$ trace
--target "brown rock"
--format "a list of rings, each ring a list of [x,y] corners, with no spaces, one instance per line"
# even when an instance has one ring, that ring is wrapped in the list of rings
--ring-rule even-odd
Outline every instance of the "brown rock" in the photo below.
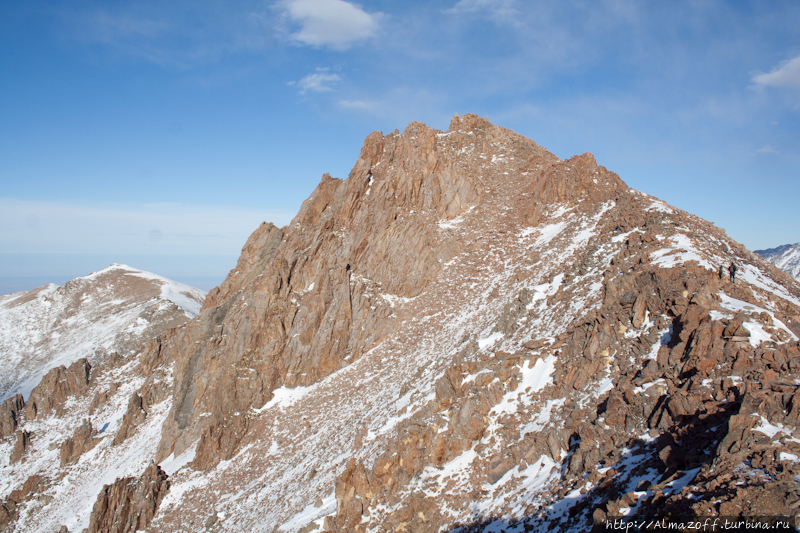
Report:
[[[134,433],[136,427],[146,419],[147,413],[144,407],[142,396],[137,392],[132,395],[129,400],[127,409],[119,429],[114,439],[114,444],[118,445],[125,441],[130,436]]]
[[[119,478],[113,484],[104,486],[99,495],[90,516],[90,522],[87,533],[133,533],[139,530],[145,530],[154,516],[162,500],[169,488],[168,475],[158,466],[151,463],[139,478]]]
[[[10,458],[11,462],[19,462],[30,445],[31,439],[31,432],[19,430],[16,433],[16,437],[14,446],[12,450]]]
[[[9,499],[18,504],[26,500],[31,494],[40,490],[44,480],[40,475],[35,474],[28,477],[22,488],[12,491],[9,495]]]
[[[13,434],[16,430],[19,422],[19,418],[20,414],[23,410],[25,403],[21,393],[16,395],[4,401],[0,406],[0,438]]]
[[[18,515],[17,506],[13,500],[7,499],[0,504],[0,528],[5,528],[10,524],[18,519]]]
[[[222,460],[229,460],[235,453],[237,448],[247,429],[247,418],[242,416],[231,416],[215,424],[210,425],[203,434],[200,440],[194,460],[191,464],[192,468],[200,470],[206,470],[214,466]]]
[[[92,438],[98,433],[93,428],[91,422],[87,419],[75,431],[72,437],[63,442],[60,449],[60,456],[61,466],[63,467],[78,460],[83,453],[92,449],[98,443]]]
[[[39,384],[32,391],[26,406],[26,416],[31,421],[38,416],[62,413],[64,402],[71,396],[80,396],[88,390],[90,378],[91,366],[86,359],[82,358],[68,367],[62,366],[53,369],[47,373]]]
[[[647,309],[646,302],[645,298],[640,294],[636,298],[631,311],[631,322],[635,328],[639,328],[643,324],[646,314]]]

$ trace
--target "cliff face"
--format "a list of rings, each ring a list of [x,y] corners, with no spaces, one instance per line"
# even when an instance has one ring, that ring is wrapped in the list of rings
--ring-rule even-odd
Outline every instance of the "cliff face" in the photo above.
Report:
[[[246,242],[239,261],[222,285],[209,293],[197,318],[156,338],[141,354],[130,383],[112,371],[96,379],[89,421],[67,435],[61,448],[65,470],[75,477],[97,471],[96,457],[119,461],[125,452],[136,457],[126,471],[153,458],[170,480],[158,486],[158,506],[140,506],[149,531],[520,531],[580,528],[624,512],[788,514],[799,504],[796,430],[800,371],[800,287],[793,279],[738,244],[713,225],[630,188],[586,153],[563,161],[527,139],[473,115],[456,116],[446,133],[412,122],[403,133],[370,134],[347,181],[324,177],[291,224],[281,229],[263,223]],[[47,505],[6,503],[9,517],[44,530],[54,524],[67,501],[54,488],[55,500]],[[122,485],[85,487],[80,494],[99,494],[93,516],[110,516],[108,509],[126,509]],[[21,409],[11,398],[0,411],[5,428]],[[114,405],[113,439],[96,434]],[[733,260],[740,267],[735,282],[718,273]],[[42,449],[34,431],[26,461]],[[136,483],[144,487],[157,472],[153,465]],[[39,487],[63,487],[43,475]]]
[[[496,200],[498,187],[508,188],[501,178],[510,172],[532,176],[520,191],[504,190],[503,200],[524,211],[526,219],[537,220],[545,206],[558,202],[573,203],[601,190],[606,197],[625,187],[615,175],[600,169],[601,185],[594,175],[599,170],[589,154],[563,163],[531,141],[473,116],[456,118],[446,134],[413,122],[402,135],[396,132],[386,136],[376,133],[369,136],[347,181],[324,177],[288,228],[279,229],[265,223],[249,239],[235,270],[206,300],[204,313],[177,338],[169,340],[176,362],[175,404],[159,450],[159,460],[174,452],[178,454],[200,437],[197,468],[207,468],[234,453],[246,428],[248,409],[263,407],[277,388],[309,385],[353,362],[379,343],[393,327],[393,304],[424,293],[449,261],[464,250],[459,234],[441,228],[480,204],[494,204],[491,209],[507,208]]]
[[[531,141],[474,116],[455,117],[446,133],[413,122],[402,134],[370,134],[347,181],[325,177],[286,229],[263,224],[248,240],[236,269],[208,299],[199,318],[167,342],[167,359],[177,361],[172,410],[164,427],[158,458],[181,456],[203,474],[204,489],[171,500],[152,526],[166,532],[185,519],[213,506],[221,528],[351,531],[389,529],[410,531],[582,524],[628,508],[693,510],[676,487],[697,478],[699,487],[733,509],[747,497],[733,489],[739,480],[727,438],[745,460],[755,452],[753,432],[729,438],[729,419],[749,403],[748,394],[772,394],[763,372],[776,379],[791,378],[797,361],[798,285],[706,222],[631,189],[587,154],[562,161]],[[718,265],[739,264],[739,284],[718,277]],[[774,486],[773,501],[794,500],[789,486]],[[208,491],[231,491],[235,482],[237,494],[220,501]],[[191,482],[190,470],[180,470],[174,483]],[[769,467],[788,470],[785,460]]]

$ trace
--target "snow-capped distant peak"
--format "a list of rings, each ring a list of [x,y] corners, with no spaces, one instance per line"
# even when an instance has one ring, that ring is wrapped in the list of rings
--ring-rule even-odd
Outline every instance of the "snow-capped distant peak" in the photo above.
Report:
[[[161,287],[161,298],[172,302],[182,309],[190,319],[200,313],[206,293],[200,290],[180,282],[149,272],[133,268],[127,265],[115,263],[99,271],[77,279],[89,281],[97,279],[103,276],[122,271],[123,274],[134,276],[158,283]]]
[[[124,265],[115,264],[87,276],[76,278],[60,286],[50,285],[0,298],[0,400],[19,392],[26,396],[48,370],[61,365],[68,365],[84,356],[92,362],[103,354],[117,352],[124,356],[135,353],[151,338],[196,316],[199,312],[205,298],[205,292],[178,282]]]
[[[754,251],[759,255],[766,259],[782,270],[788,273],[796,279],[800,280],[800,243],[788,244],[769,249]]]

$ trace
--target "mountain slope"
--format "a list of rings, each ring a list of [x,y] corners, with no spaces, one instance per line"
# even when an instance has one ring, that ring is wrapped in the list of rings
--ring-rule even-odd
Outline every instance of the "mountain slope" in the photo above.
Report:
[[[138,355],[153,339],[186,322],[199,312],[206,294],[192,287],[143,271],[116,264],[88,276],[74,279],[60,287],[50,285],[28,292],[0,297],[0,373],[5,400],[0,406],[3,439],[0,443],[0,489],[5,498],[0,511],[0,525],[18,531],[29,531],[38,526],[50,531],[65,523],[74,531],[88,525],[90,511],[104,483],[111,483],[123,474],[140,475],[152,458],[160,426],[169,406],[162,403],[170,386],[169,375],[162,372],[140,373]],[[126,430],[136,424],[141,430],[127,439]],[[137,406],[129,403],[139,390],[143,393]]]
[[[743,329],[758,332],[758,342],[796,342],[798,286],[710,224],[629,188],[587,154],[563,162],[525,138],[470,115],[456,118],[444,134],[413,122],[403,134],[370,135],[347,182],[325,178],[288,228],[261,227],[247,244],[237,270],[207,302],[210,307],[168,344],[176,360],[176,387],[158,458],[172,453],[193,459],[193,469],[180,470],[151,528],[162,532],[181,526],[195,531],[217,516],[221,530],[299,530],[326,516],[326,530],[434,530],[472,521],[515,520],[550,509],[556,522],[578,497],[568,489],[601,458],[606,467],[631,458],[614,453],[619,435],[590,435],[580,428],[605,427],[602,406],[622,390],[638,390],[633,381],[646,363],[653,378],[640,388],[667,395],[691,384],[674,367],[685,358],[686,341],[666,334],[702,302],[706,319],[728,327],[744,310]],[[682,426],[649,411],[667,400],[650,396],[627,431],[637,436],[652,430],[677,437]],[[740,285],[717,280],[715,267],[735,260],[740,266]],[[580,440],[603,444],[564,473]],[[670,474],[662,462],[655,466],[638,462],[654,486]],[[646,362],[662,348],[676,353],[663,364]],[[663,444],[645,456],[658,460]],[[718,361],[718,385],[726,371]]]
[[[455,116],[447,133],[414,122],[402,133],[370,134],[347,181],[325,176],[289,226],[262,224],[245,244],[239,262],[193,320],[158,337],[134,360],[109,369],[71,402],[71,412],[106,432],[75,429],[61,466],[49,447],[64,439],[47,435],[64,420],[55,414],[19,427],[35,436],[2,494],[19,515],[11,527],[48,532],[63,524],[102,532],[114,510],[135,501],[136,526],[151,531],[476,531],[581,530],[606,517],[631,512],[786,514],[799,498],[795,477],[800,449],[791,433],[798,424],[800,364],[800,284],[710,224],[629,187],[587,154],[562,161],[528,139],[473,115]],[[39,489],[18,492],[30,464],[45,464]],[[737,283],[717,277],[718,265],[739,264]],[[20,438],[0,444],[0,456],[14,454]],[[126,496],[124,487],[155,494],[149,499]],[[170,476],[166,494],[161,470],[146,464],[150,457]],[[88,496],[107,483],[92,507]]]
[[[205,296],[201,291],[168,279],[122,265],[112,266],[82,278],[77,278],[59,287],[51,284],[29,292],[0,296],[0,398],[4,399],[20,392],[26,397],[47,371],[59,365],[68,365],[82,357],[88,357],[90,364],[114,351],[127,355],[142,349],[143,342],[164,329],[166,321],[176,325],[198,313]]]
[[[792,245],[787,244],[775,248],[762,250],[756,250],[755,253],[768,260],[782,270],[788,273],[796,279],[800,279],[800,243],[796,243]]]

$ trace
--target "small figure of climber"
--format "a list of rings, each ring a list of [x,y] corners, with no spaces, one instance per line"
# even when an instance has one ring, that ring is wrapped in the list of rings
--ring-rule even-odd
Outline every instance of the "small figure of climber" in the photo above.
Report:
[[[723,265],[720,265],[718,271],[719,278],[721,281],[724,277],[724,269]]]
[[[735,283],[735,276],[737,269],[737,267],[734,262],[731,262],[730,267],[729,265],[728,269],[730,276],[730,281]]]

